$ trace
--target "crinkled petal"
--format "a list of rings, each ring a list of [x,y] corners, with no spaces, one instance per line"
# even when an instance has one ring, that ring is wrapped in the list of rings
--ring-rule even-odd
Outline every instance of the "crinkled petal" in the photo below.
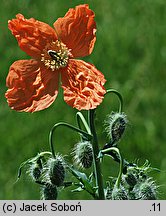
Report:
[[[95,16],[93,11],[88,8],[90,7],[86,4],[82,5],[80,5],[75,7],[75,9],[71,9],[67,12],[63,18],[59,18],[54,24],[55,29],[58,35],[58,36],[63,43],[66,44],[69,49],[71,49],[71,52],[74,57],[81,57],[89,55],[92,51],[96,40],[95,32],[96,34],[96,24],[94,20],[94,16]]]
[[[106,92],[105,88],[103,86],[106,80],[105,80],[104,76],[101,72],[96,69],[94,65],[87,63],[81,60],[78,60],[70,59],[69,62],[67,69],[61,73],[62,79],[62,87],[64,90],[64,99],[68,105],[69,105],[79,110],[85,109],[86,110],[93,109],[95,108],[102,102],[104,95]]]
[[[41,52],[44,48],[47,43],[57,40],[57,36],[54,29],[47,24],[34,19],[34,18],[27,19],[21,14],[17,14],[15,19],[9,20],[8,23],[8,27],[16,38],[21,49],[27,53],[29,55],[36,58],[37,57],[41,58],[40,57]]]
[[[9,89],[7,91],[5,95],[7,99],[9,106],[13,109],[18,111],[33,112],[42,110],[50,106],[54,101],[57,96],[58,92],[58,77],[59,73],[40,67],[39,61],[33,60],[20,60],[13,63],[9,69],[9,73],[6,80],[6,84]]]

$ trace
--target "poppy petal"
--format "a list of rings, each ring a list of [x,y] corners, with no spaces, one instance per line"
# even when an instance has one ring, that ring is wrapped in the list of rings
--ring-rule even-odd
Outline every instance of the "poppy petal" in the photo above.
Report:
[[[9,88],[5,95],[7,99],[9,106],[13,109],[18,111],[33,112],[37,111],[42,110],[50,106],[54,101],[58,93],[58,77],[59,73],[52,72],[52,71],[45,68],[41,68],[38,61],[31,59],[33,60],[20,60],[13,63],[9,69],[9,73],[6,80],[6,84]]]
[[[95,108],[102,102],[104,95],[106,92],[105,88],[103,86],[106,80],[105,80],[104,76],[101,72],[96,69],[94,65],[87,63],[81,60],[78,60],[70,59],[69,62],[67,69],[61,73],[62,79],[62,87],[64,90],[64,99],[68,105],[69,105],[79,110],[85,109],[86,110],[93,109]]]
[[[88,8],[90,7],[86,4],[82,5],[80,5],[75,7],[75,9],[71,9],[67,12],[63,18],[59,18],[54,24],[54,26],[58,36],[63,43],[70,49],[73,56],[74,57],[83,57],[88,55],[92,52],[96,39],[95,33],[96,31],[96,24],[94,20],[94,16],[95,16],[93,11]]]
[[[43,50],[47,43],[58,40],[54,29],[47,24],[34,19],[34,18],[27,19],[21,14],[17,14],[15,19],[9,20],[8,23],[8,27],[16,38],[21,49],[24,51],[29,55],[36,58],[38,57],[40,58],[41,51]]]

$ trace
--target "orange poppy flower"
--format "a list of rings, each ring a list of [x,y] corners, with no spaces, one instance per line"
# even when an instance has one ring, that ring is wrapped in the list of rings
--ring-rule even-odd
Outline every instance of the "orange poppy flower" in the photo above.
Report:
[[[64,17],[58,19],[54,24],[54,29],[47,24],[34,19],[34,18],[27,19],[21,14],[17,14],[15,19],[9,20],[8,26],[12,33],[16,38],[21,49],[33,58],[29,60],[18,60],[11,65],[6,81],[8,89],[5,95],[9,105],[13,109],[20,111],[33,112],[45,109],[51,105],[57,97],[59,78],[61,76],[62,87],[64,91],[64,99],[68,105],[79,110],[86,109],[86,110],[95,108],[101,103],[105,93],[105,89],[103,86],[105,82],[103,74],[96,69],[94,65],[85,62],[81,60],[77,60],[74,58],[87,56],[92,52],[96,38],[95,34],[96,30],[96,24],[94,20],[94,14],[87,4],[75,6],[75,9],[71,9],[66,13]]]

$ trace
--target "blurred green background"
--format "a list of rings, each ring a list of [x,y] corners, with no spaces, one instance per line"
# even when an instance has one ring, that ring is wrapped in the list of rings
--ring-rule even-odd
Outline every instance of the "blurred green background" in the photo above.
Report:
[[[49,150],[48,141],[48,135],[51,128],[57,121],[64,121],[75,124],[75,115],[76,111],[67,105],[63,100],[63,93],[61,89],[57,99],[53,105],[46,110],[32,114],[13,111],[8,107],[4,94],[7,89],[5,85],[5,81],[10,65],[17,60],[30,58],[19,48],[15,39],[8,30],[7,23],[8,20],[14,18],[17,13],[21,13],[28,18],[32,17],[52,25],[57,18],[64,16],[68,9],[82,3],[88,3],[96,15],[97,29],[97,39],[93,53],[84,60],[95,64],[97,68],[103,72],[107,80],[106,86],[107,89],[111,87],[120,91],[124,99],[124,112],[128,115],[129,125],[125,134],[120,143],[120,149],[124,156],[130,161],[135,161],[139,159],[139,165],[143,164],[147,158],[153,166],[163,170],[159,173],[152,173],[158,185],[160,185],[159,192],[159,199],[166,199],[166,146],[165,142],[166,138],[166,116],[165,112],[166,108],[166,93],[165,89],[166,75],[166,7],[165,0],[99,0],[91,0],[87,1],[75,0],[1,0],[0,7],[0,96],[0,199],[39,199],[40,195],[39,187],[34,184],[26,174],[24,169],[22,177],[18,183],[14,184],[16,178],[19,165],[25,160],[35,155],[39,152]],[[112,110],[116,111],[118,108],[117,98],[113,95],[108,95],[97,111],[96,124],[101,148],[107,140],[104,132],[104,122],[105,118]],[[62,153],[68,155],[75,143],[79,141],[79,136],[66,129],[60,129],[56,136],[56,150]],[[104,174],[117,175],[118,165],[109,158],[106,158],[102,167]],[[61,192],[59,199],[89,199],[90,197],[85,193],[72,193],[67,189]]]

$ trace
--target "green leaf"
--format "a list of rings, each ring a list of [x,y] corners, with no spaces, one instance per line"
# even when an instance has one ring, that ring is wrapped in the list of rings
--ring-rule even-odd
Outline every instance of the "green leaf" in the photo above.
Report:
[[[68,168],[71,173],[81,182],[83,186],[82,189],[86,190],[86,191],[94,197],[96,197],[96,189],[92,186],[90,181],[86,175],[86,174],[76,170],[71,166],[68,165]]]

